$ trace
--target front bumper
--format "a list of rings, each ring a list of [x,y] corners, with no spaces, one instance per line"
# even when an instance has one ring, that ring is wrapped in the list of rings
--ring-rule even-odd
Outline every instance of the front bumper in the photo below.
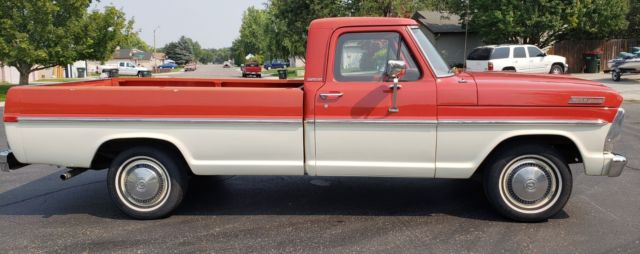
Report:
[[[27,165],[18,161],[14,155],[11,150],[7,149],[0,151],[0,171],[8,172],[9,170],[13,170],[21,168]]]
[[[610,177],[616,177],[620,176],[627,163],[627,159],[624,156],[611,153],[607,153],[605,156],[605,162],[603,170],[603,175],[607,175]]]

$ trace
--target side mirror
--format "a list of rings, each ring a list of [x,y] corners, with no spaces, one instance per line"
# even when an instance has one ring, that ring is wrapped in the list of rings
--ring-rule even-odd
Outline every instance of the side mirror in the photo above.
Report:
[[[397,105],[397,100],[398,90],[400,87],[398,83],[400,78],[405,75],[407,66],[405,61],[397,60],[389,60],[387,65],[387,69],[386,76],[393,78],[393,85],[389,88],[391,88],[393,93],[392,98],[392,104],[388,111],[391,113],[395,113],[399,112]]]
[[[401,78],[406,72],[406,63],[405,61],[397,60],[389,60],[387,65],[387,69],[386,74],[388,77],[395,78]]]

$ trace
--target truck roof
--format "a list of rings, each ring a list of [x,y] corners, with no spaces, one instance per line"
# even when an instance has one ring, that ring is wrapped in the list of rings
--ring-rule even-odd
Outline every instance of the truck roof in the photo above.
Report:
[[[396,18],[374,17],[338,17],[336,18],[328,18],[318,19],[311,22],[310,29],[314,28],[335,29],[342,27],[359,26],[404,26],[419,25],[415,20],[406,18]]]

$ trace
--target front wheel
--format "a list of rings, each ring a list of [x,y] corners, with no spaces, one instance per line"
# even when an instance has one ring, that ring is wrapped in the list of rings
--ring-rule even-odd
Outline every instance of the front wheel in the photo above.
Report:
[[[113,161],[109,169],[107,182],[110,196],[120,210],[129,216],[138,219],[156,219],[169,216],[182,200],[188,184],[188,176],[184,162],[176,158],[171,152],[151,147],[136,147],[120,153]]]
[[[485,192],[491,204],[504,216],[519,221],[532,222],[546,220],[559,212],[566,204],[570,196],[572,188],[572,176],[567,164],[562,160],[562,156],[552,147],[540,145],[524,145],[510,149],[499,151],[488,164],[484,177],[484,186]]]
[[[564,69],[562,65],[558,64],[554,64],[554,66],[553,64],[550,70],[550,74],[562,74],[564,73]]]

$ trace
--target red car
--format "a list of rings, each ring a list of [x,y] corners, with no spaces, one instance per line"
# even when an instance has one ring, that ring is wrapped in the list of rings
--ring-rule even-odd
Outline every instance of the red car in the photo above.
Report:
[[[0,152],[0,169],[16,169],[31,163],[58,165],[73,169],[61,177],[67,179],[90,169],[107,169],[106,184],[116,206],[131,217],[145,219],[165,218],[181,203],[192,175],[257,175],[397,177],[463,179],[479,176],[489,201],[497,211],[509,218],[521,221],[541,221],[559,213],[567,203],[572,192],[573,178],[568,164],[580,164],[586,175],[616,177],[622,173],[627,159],[612,150],[621,131],[624,114],[621,94],[599,83],[561,75],[534,75],[498,72],[478,73],[452,72],[414,20],[394,18],[331,18],[313,21],[309,28],[305,78],[298,80],[270,80],[139,78],[109,79],[39,86],[15,86],[8,91],[4,113],[5,130],[10,149]],[[252,62],[244,67],[243,75],[260,75],[260,66]],[[599,184],[616,184],[611,180]]]
[[[248,77],[252,76],[254,77],[261,78],[261,74],[262,68],[258,63],[254,62],[250,62],[250,63],[245,64],[242,69],[242,77]]]
[[[191,63],[190,63],[186,65],[185,64],[184,70],[185,72],[190,71],[195,71],[197,68],[197,63],[193,62]]]

